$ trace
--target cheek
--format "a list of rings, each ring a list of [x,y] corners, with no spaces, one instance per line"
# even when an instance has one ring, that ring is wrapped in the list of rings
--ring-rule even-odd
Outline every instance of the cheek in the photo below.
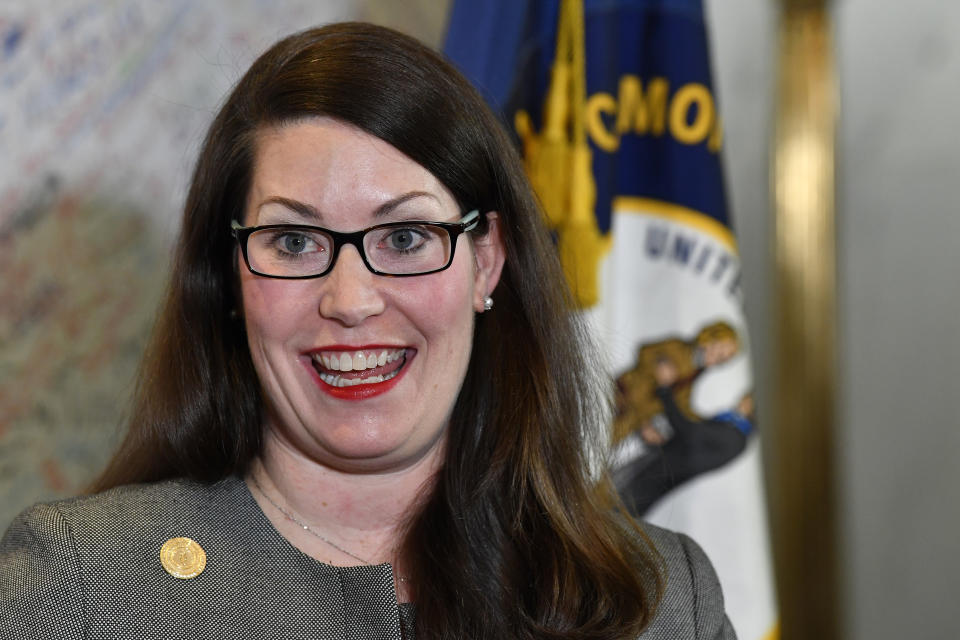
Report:
[[[422,279],[410,279],[416,281],[415,288],[407,291],[406,304],[407,316],[413,318],[436,351],[452,363],[468,357],[472,341],[474,313],[472,299],[472,287],[468,286],[466,279],[461,276],[456,278],[432,279],[428,277]]]
[[[241,278],[241,292],[244,317],[248,335],[252,343],[262,341],[269,338],[282,338],[292,332],[305,309],[305,296],[298,295],[297,288],[301,284],[250,276]]]

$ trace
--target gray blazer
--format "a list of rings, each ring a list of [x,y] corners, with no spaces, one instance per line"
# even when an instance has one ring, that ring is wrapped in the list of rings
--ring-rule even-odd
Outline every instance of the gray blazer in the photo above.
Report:
[[[119,488],[94,496],[35,506],[16,518],[0,542],[0,640],[147,638],[168,640],[206,638],[400,639],[402,626],[410,639],[414,612],[412,605],[397,605],[390,566],[333,567],[316,561],[289,544],[270,524],[241,480],[230,478],[211,486],[178,481]],[[663,556],[667,570],[667,587],[654,621],[642,637],[646,639],[733,639],[735,635],[724,613],[723,601],[716,575],[701,549],[689,538],[648,525],[647,532]],[[188,537],[200,544],[206,555],[206,567],[198,576],[186,579],[171,576],[160,563],[160,548],[173,537]]]

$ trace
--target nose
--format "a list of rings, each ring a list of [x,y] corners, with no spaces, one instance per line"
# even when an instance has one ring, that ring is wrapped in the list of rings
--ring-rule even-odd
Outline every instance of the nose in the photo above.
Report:
[[[384,312],[385,304],[378,287],[381,277],[375,275],[367,269],[357,249],[351,245],[346,245],[341,248],[334,267],[326,276],[322,277],[322,289],[318,312],[324,317],[337,320],[346,326],[356,326],[367,318]]]

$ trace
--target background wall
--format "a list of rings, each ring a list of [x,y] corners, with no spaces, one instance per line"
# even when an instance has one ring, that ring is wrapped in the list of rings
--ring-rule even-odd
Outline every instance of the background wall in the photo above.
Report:
[[[223,4],[126,0],[110,3],[77,0],[58,4],[58,11],[28,11],[26,3],[0,8],[0,530],[17,511],[36,500],[76,492],[105,458],[122,418],[124,399],[162,284],[168,251],[196,147],[218,101],[258,52],[280,35],[307,24],[354,17],[390,24],[439,45],[447,2],[243,0]],[[960,25],[960,6],[935,0],[837,0],[835,14],[842,103],[839,176],[840,402],[837,430],[848,638],[944,638],[956,635],[951,598],[960,568],[957,540],[960,490],[960,383],[960,285],[954,260],[960,246],[960,220],[954,203],[960,167],[953,121],[960,108],[960,47],[954,32]],[[776,438],[776,426],[763,419],[763,406],[770,406],[772,257],[768,175],[777,3],[766,0],[707,0],[721,109],[726,122],[725,155],[733,213],[741,244],[747,317],[750,322],[763,437]]]
[[[960,571],[960,339],[960,217],[957,204],[960,179],[960,137],[956,125],[960,106],[960,5],[930,0],[902,3],[891,0],[847,0],[836,5],[843,118],[840,141],[839,240],[842,412],[840,416],[846,559],[849,571],[850,623],[858,638],[945,638],[957,636],[955,595]]]
[[[839,403],[836,429],[841,533],[840,551],[846,639],[956,638],[954,592],[960,570],[960,463],[960,370],[960,269],[954,263],[960,249],[960,220],[956,206],[960,159],[955,121],[960,108],[960,6],[935,0],[835,0],[834,9],[840,100],[838,179]],[[768,0],[708,0],[721,107],[727,125],[726,156],[732,207],[742,252],[747,315],[752,334],[761,420],[767,445],[776,435],[776,425],[762,419],[764,406],[771,406],[772,226],[767,167],[772,120],[777,4]]]

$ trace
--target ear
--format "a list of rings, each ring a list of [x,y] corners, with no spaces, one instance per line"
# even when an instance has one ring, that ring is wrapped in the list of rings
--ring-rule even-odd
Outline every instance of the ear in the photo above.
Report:
[[[484,312],[484,299],[492,294],[498,283],[505,260],[505,249],[503,241],[497,212],[487,212],[486,215],[488,223],[488,231],[485,235],[474,238],[474,250],[476,265],[475,281],[473,305],[476,312],[480,313]]]

